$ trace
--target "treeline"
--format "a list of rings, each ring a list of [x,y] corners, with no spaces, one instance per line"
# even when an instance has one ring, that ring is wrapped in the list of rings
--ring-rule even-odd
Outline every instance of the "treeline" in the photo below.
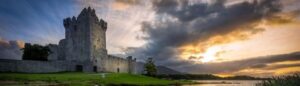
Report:
[[[154,77],[166,79],[178,80],[182,79],[191,80],[262,80],[266,78],[259,78],[248,76],[240,76],[224,77],[220,77],[210,74],[178,74],[170,75],[165,74],[161,75],[157,75]]]
[[[51,52],[49,46],[50,45],[41,46],[43,45],[35,44],[25,43],[25,45],[23,49],[21,50],[23,50],[23,54],[22,59],[25,60],[36,60],[45,61],[49,60],[47,58],[48,56]]]

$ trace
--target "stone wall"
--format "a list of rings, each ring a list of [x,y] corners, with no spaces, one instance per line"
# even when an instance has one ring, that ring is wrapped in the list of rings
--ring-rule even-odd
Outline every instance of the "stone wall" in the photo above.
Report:
[[[146,63],[140,62],[136,62],[134,66],[132,67],[135,67],[134,72],[136,74],[144,74],[145,73],[144,68],[144,64]]]
[[[127,59],[122,58],[110,55],[108,55],[108,57],[106,61],[105,62],[106,66],[105,64],[106,67],[104,68],[108,71],[106,72],[114,72],[119,73],[117,72],[122,73],[128,73],[129,71],[129,63]]]
[[[34,73],[40,73],[55,72],[68,71],[72,71],[72,65],[74,65],[74,64],[70,62],[60,61],[40,61],[22,60],[0,60],[0,71],[3,72],[17,72]]]
[[[33,73],[46,73],[61,72],[72,71],[76,71],[76,65],[81,65],[82,67],[82,71],[87,72],[93,72],[92,65],[90,64],[81,63],[77,62],[67,61],[42,61],[24,60],[5,60],[1,59],[0,62],[0,72],[16,72]]]
[[[0,59],[0,72],[14,72],[33,73],[48,73],[59,72],[78,71],[75,66],[82,66],[82,71],[85,72],[95,72],[94,67],[96,66],[89,62],[85,62],[65,61],[43,61],[23,60],[6,60]],[[131,59],[126,59],[110,55],[109,54],[109,59],[107,59],[107,62],[105,67],[107,71],[102,71],[105,72],[125,73],[138,74],[143,74],[144,72],[144,63],[140,62],[135,62],[135,60]],[[162,66],[157,66],[157,73],[160,74],[181,74],[181,73],[172,69]]]

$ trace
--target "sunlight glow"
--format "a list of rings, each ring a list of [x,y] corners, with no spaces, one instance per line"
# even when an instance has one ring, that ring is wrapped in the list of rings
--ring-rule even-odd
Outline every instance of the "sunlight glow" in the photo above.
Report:
[[[217,55],[221,53],[219,52],[222,52],[221,48],[216,46],[212,46],[214,47],[209,47],[205,52],[186,52],[181,56],[183,57],[190,60],[197,62],[207,63],[208,62],[215,62],[217,61],[219,57],[218,56],[220,55]],[[193,47],[196,49],[194,50],[196,51],[197,48]],[[190,57],[194,57],[195,58],[190,58]],[[192,47],[188,47],[191,48],[192,48]]]
[[[229,74],[213,74],[213,75],[224,78],[229,77],[233,77],[235,75]]]
[[[204,52],[202,56],[204,57],[200,60],[200,61],[204,63],[209,62],[215,61],[216,59],[216,55],[218,51],[219,50],[215,47],[213,47],[209,48],[205,53]]]

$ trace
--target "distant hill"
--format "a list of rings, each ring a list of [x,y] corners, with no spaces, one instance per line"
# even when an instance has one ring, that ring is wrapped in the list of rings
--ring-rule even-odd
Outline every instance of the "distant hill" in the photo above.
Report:
[[[216,76],[212,74],[176,74],[170,75],[166,74],[162,74],[155,77],[161,78],[164,78],[177,80],[181,79],[194,80],[259,80],[268,79],[266,78],[259,78],[248,76],[240,76],[224,77],[226,78]]]
[[[167,74],[165,75],[173,74],[171,75],[176,74],[184,74],[180,72],[164,66],[156,66],[157,70],[157,74],[160,75],[164,75]],[[146,63],[140,62],[135,63],[138,64],[136,66],[136,70],[138,74],[143,74],[144,72],[144,64]]]
[[[157,73],[160,74],[183,74],[180,72],[167,67],[163,66],[158,66],[156,67],[157,69]]]

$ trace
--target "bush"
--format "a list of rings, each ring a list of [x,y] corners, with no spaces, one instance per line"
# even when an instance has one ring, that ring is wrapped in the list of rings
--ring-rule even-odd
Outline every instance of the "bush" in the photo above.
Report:
[[[144,70],[145,68],[144,72],[145,71],[147,76],[155,76],[157,72],[156,65],[155,66],[154,62],[152,58],[148,58],[144,66]]]
[[[300,86],[300,74],[295,74],[293,75],[286,76],[276,77],[271,78],[273,79],[264,80],[261,84],[260,84],[256,86]]]
[[[33,45],[29,43],[26,43],[24,48],[23,49],[24,53],[22,57],[23,57],[23,60],[36,60],[47,61],[47,58],[50,53],[50,50],[48,46],[41,46],[43,45],[33,44]]]

